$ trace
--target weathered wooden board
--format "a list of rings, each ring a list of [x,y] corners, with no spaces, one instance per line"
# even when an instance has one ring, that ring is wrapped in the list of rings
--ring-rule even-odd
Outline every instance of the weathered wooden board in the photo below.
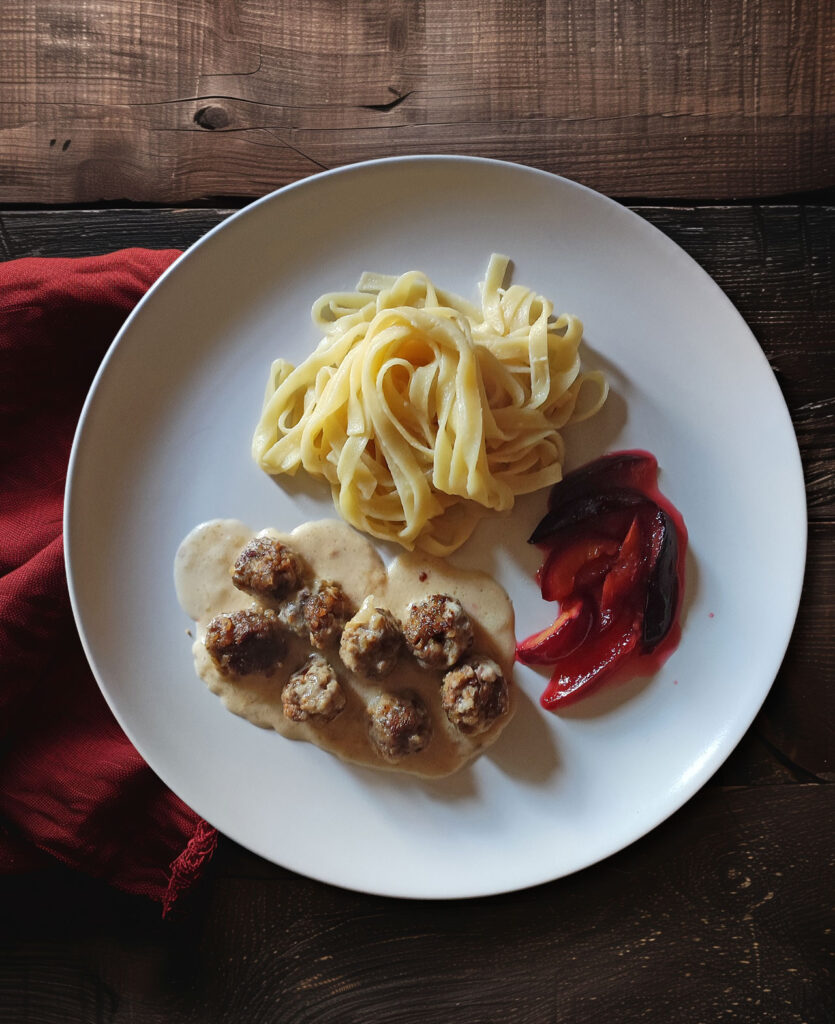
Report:
[[[0,11],[0,203],[67,203],[121,198],[174,203],[206,196],[257,195],[326,167],[396,154],[461,153],[511,159],[564,174],[615,196],[731,198],[772,195],[835,186],[835,61],[835,6],[815,0],[753,0],[744,4],[713,0],[503,0],[489,5],[443,0],[311,0],[303,4],[257,0],[180,0],[172,4],[133,0],[4,0]]]
[[[174,920],[160,921],[158,909],[62,872],[33,879],[0,879],[0,1020],[5,1024],[104,1024],[235,1024],[240,1021],[303,1024],[515,1024],[618,1022],[832,1024],[832,894],[835,883],[832,858],[835,787],[813,784],[706,790],[658,830],[608,861],[561,881],[504,897],[445,903],[396,901],[348,893],[289,874],[223,841],[211,873]]]

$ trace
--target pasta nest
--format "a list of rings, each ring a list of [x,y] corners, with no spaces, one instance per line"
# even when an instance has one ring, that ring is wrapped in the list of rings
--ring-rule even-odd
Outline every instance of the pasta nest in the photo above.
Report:
[[[486,512],[511,510],[516,497],[560,481],[565,450],[560,428],[596,413],[605,400],[608,386],[601,372],[581,372],[579,352],[583,329],[580,319],[567,313],[554,317],[552,302],[521,285],[502,287],[509,260],[495,253],[490,259],[478,306],[437,288],[426,275],[415,270],[396,277],[365,273],[353,293],[326,293],[313,304],[312,319],[325,334],[315,351],[296,368],[282,358],[273,361],[261,416],[253,440],[253,457],[269,474],[295,474],[299,468],[330,483],[336,508],[347,522],[373,536],[443,556],[461,546]],[[591,399],[580,404],[581,389],[591,389]]]

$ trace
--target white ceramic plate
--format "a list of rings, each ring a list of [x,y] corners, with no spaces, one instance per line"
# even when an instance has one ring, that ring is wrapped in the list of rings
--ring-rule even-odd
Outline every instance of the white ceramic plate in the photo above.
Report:
[[[220,830],[270,860],[317,879],[372,893],[429,899],[498,893],[553,879],[594,863],[640,837],[683,804],[716,770],[750,725],[780,666],[796,614],[805,558],[805,499],[797,443],[779,389],[759,346],[724,294],[682,250],[638,216],[578,184],[521,166],[475,159],[422,157],[373,162],[315,176],[256,202],[205,236],[153,287],[128,320],[100,369],[82,416],[70,464],[65,529],[71,595],[81,638],[104,695],[132,741],[165,783]],[[318,340],[308,310],[320,292],[352,288],[363,269],[393,272],[422,268],[444,287],[472,298],[493,250],[512,257],[515,280],[539,290],[586,322],[587,363],[606,369],[614,391],[603,415],[568,432],[569,467],[609,450],[643,446],[658,455],[661,488],[683,513],[691,537],[681,646],[655,677],[601,693],[556,716],[538,708],[544,677],[519,666],[520,710],[494,749],[458,776],[431,783],[344,765],[310,745],[290,742],[230,715],[194,675],[186,617],[175,600],[171,567],[179,541],[197,522],[234,516],[257,528],[290,529],[305,520],[335,515],[326,488],[279,487],[250,461],[249,449],[270,362],[277,354],[299,362]],[[509,519],[486,521],[456,560],[494,572],[513,598],[520,637],[554,618],[533,582],[539,553],[524,542],[545,506],[545,493],[522,499]]]

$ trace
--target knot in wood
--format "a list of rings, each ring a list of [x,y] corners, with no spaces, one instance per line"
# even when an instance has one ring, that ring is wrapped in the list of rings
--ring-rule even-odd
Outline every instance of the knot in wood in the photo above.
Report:
[[[215,105],[209,105],[201,108],[196,112],[193,119],[196,124],[202,128],[212,131],[224,128],[229,124],[230,118],[228,113],[223,107]]]

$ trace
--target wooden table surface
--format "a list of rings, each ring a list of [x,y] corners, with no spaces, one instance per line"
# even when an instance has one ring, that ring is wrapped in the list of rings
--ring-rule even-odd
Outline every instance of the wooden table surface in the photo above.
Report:
[[[257,0],[86,0],[5,0],[0,10],[0,257],[91,254],[128,246],[187,246],[247,199],[326,167],[392,154],[455,152],[501,157],[563,173],[622,200],[684,247],[720,283],[754,331],[779,381],[797,431],[808,489],[809,543],[806,583],[794,636],[770,696],[747,736],[710,783],[666,823],[621,853],[572,877],[520,893],[470,901],[411,903],[344,892],[279,869],[223,839],[206,876],[172,918],[162,921],[157,907],[56,868],[0,882],[0,1022],[466,1022],[830,1022],[835,1020],[833,992],[835,617],[835,192],[835,6],[815,0],[673,0],[536,0],[483,5],[432,0],[310,0],[305,5]]]

